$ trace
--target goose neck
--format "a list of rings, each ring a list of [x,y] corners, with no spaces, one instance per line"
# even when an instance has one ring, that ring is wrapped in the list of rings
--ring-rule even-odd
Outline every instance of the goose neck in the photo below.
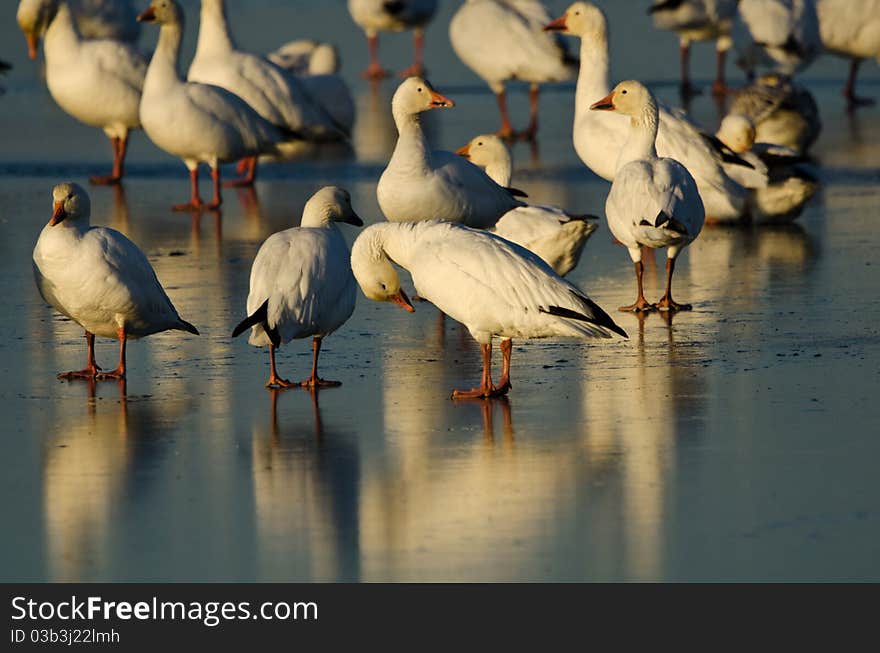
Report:
[[[45,53],[47,58],[53,58],[56,53],[67,58],[78,50],[81,39],[66,1],[59,1],[57,5],[57,10],[51,21],[45,36]]]
[[[399,134],[398,140],[391,159],[397,164],[403,164],[418,170],[423,170],[429,167],[430,150],[420,120],[420,114],[403,113],[398,111],[394,115]]]
[[[197,43],[196,56],[229,52],[234,49],[234,43],[229,32],[224,0],[202,0],[201,5],[199,33]]]
[[[178,62],[183,26],[179,24],[165,24],[161,26],[159,38],[156,49],[150,62],[145,83],[145,89],[150,86],[167,84],[181,81],[178,69]]]
[[[658,131],[659,117],[658,108],[654,102],[650,102],[639,112],[631,117],[629,134],[626,144],[622,149],[617,164],[617,170],[633,160],[656,159],[657,155],[655,143]]]
[[[590,105],[610,92],[609,78],[610,69],[607,34],[601,33],[595,36],[586,36],[581,39],[580,58],[580,65],[576,89],[576,110],[578,114],[590,112]]]

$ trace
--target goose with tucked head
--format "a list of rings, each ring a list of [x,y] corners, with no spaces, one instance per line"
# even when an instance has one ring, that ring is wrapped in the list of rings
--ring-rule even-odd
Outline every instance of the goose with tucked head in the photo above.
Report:
[[[84,189],[73,183],[62,183],[53,188],[53,215],[42,231],[33,252],[35,280],[42,297],[57,310],[84,328],[88,347],[88,361],[85,369],[61,374],[59,378],[120,379],[126,376],[126,341],[168,330],[182,330],[198,335],[197,329],[181,318],[159,282],[151,265],[141,250],[120,232],[107,228],[90,226],[90,200]],[[119,360],[116,370],[104,372],[97,366],[94,355],[94,335],[119,339]]]

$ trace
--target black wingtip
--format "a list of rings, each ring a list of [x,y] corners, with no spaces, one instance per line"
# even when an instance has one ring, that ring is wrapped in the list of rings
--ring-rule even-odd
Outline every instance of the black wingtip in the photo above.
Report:
[[[190,323],[186,321],[181,319],[180,322],[180,330],[182,330],[198,336],[200,334],[196,327]]]
[[[511,195],[515,197],[528,198],[528,194],[522,190],[511,187],[504,187]]]
[[[267,320],[268,298],[255,312],[247,317],[235,327],[232,333],[233,338],[238,336],[249,328],[258,324],[263,323]]]

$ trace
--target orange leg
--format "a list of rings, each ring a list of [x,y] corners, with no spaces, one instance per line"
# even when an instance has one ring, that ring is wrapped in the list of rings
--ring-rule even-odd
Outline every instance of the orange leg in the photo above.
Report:
[[[118,336],[120,346],[119,351],[119,359],[117,368],[109,372],[102,372],[98,374],[96,378],[100,380],[109,379],[124,379],[126,375],[126,346],[127,338],[123,327],[117,330],[117,338]]]
[[[378,36],[368,36],[367,40],[369,52],[370,62],[368,66],[362,73],[362,77],[369,80],[379,80],[389,76],[389,72],[383,69],[379,60],[379,51]]]
[[[456,399],[483,398],[497,397],[505,395],[509,390],[510,386],[508,380],[507,387],[502,386],[497,388],[492,384],[491,375],[491,343],[486,344],[481,344],[482,366],[482,372],[480,386],[469,390],[454,390],[452,397]]]
[[[265,384],[267,388],[286,388],[293,387],[295,384],[278,376],[276,369],[275,356],[275,347],[271,344],[269,345],[270,365],[270,377],[266,384]]]
[[[495,133],[500,137],[504,139],[511,139],[515,137],[514,131],[510,122],[506,100],[506,93],[503,89],[500,93],[496,94],[497,101],[501,117],[501,128]]]
[[[502,368],[502,372],[499,385],[497,391],[505,393],[511,389],[510,374],[510,363],[512,348],[512,341],[509,339],[501,339],[500,348],[503,357]]]
[[[692,310],[691,304],[679,304],[673,300],[671,292],[672,278],[675,265],[675,258],[667,258],[666,265],[667,278],[666,285],[666,290],[664,296],[656,303],[656,308],[663,310],[673,311],[684,310]]]
[[[223,182],[222,187],[252,187],[255,182],[258,157],[254,156],[242,159],[237,166],[237,173],[244,175],[241,178],[229,181]]]
[[[221,189],[220,172],[219,167],[220,166],[211,168],[211,173],[213,185],[213,198],[210,204],[205,207],[211,209],[217,209],[222,205]]]
[[[412,76],[423,76],[425,72],[423,62],[424,40],[424,34],[422,29],[416,29],[414,32],[414,61],[409,67],[399,72],[398,77],[405,78]]]
[[[690,56],[690,44],[681,44],[680,49],[681,80],[680,91],[681,95],[685,97],[690,97],[699,94],[699,90],[692,85],[690,78],[689,64]]]
[[[530,141],[534,140],[537,134],[538,128],[539,89],[538,84],[531,84],[529,93],[530,107],[530,121],[526,130],[522,133],[522,137]]]
[[[337,381],[330,381],[319,378],[317,372],[317,364],[322,341],[322,337],[317,336],[313,338],[313,361],[311,373],[308,379],[302,381],[299,386],[312,389],[324,387],[337,387],[343,384]]]
[[[645,299],[643,291],[643,276],[644,268],[642,262],[639,261],[634,264],[637,281],[638,295],[636,302],[632,305],[620,307],[619,310],[626,312],[632,312],[649,311],[654,309],[654,306]]]
[[[725,80],[725,70],[727,50],[716,50],[716,77],[711,90],[712,94],[717,97],[725,95],[728,91],[728,90]]]
[[[102,369],[95,363],[94,342],[95,337],[93,333],[86,331],[84,336],[87,340],[88,354],[87,366],[84,370],[66,372],[57,375],[57,378],[70,380],[76,378],[95,379]]]
[[[175,211],[199,211],[203,209],[204,205],[199,195],[198,182],[198,168],[190,169],[191,193],[191,201],[187,204],[181,204],[173,205],[172,210]]]
[[[110,138],[114,156],[112,172],[107,175],[98,175],[90,177],[90,182],[95,185],[114,185],[121,182],[124,172],[124,160],[127,147],[127,137],[121,138]]]

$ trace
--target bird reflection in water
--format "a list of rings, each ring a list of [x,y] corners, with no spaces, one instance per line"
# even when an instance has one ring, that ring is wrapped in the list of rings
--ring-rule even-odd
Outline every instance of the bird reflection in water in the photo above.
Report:
[[[456,405],[475,405],[479,406],[482,422],[484,441],[488,444],[495,444],[495,424],[494,415],[496,407],[500,409],[502,419],[501,430],[501,438],[506,450],[513,450],[514,444],[514,429],[512,419],[510,402],[507,396],[479,399],[453,399]]]

